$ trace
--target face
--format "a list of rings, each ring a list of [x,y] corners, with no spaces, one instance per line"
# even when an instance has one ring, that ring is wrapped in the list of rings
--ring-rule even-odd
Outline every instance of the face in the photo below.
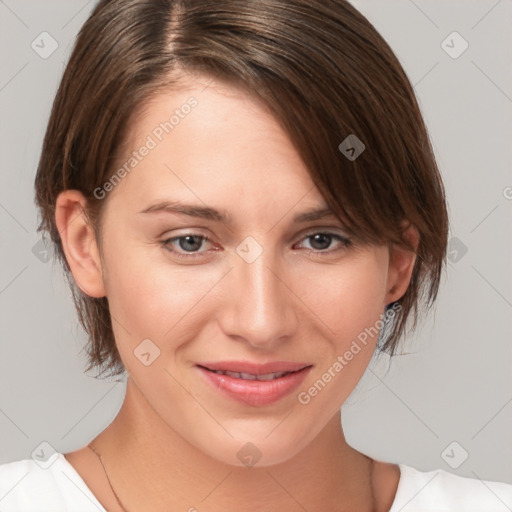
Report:
[[[115,338],[122,360],[141,393],[166,424],[207,455],[230,464],[242,466],[239,450],[250,441],[261,455],[260,466],[285,462],[310,443],[336,414],[365,371],[377,343],[377,331],[385,305],[402,295],[408,280],[404,259],[393,259],[387,246],[362,246],[347,237],[342,222],[325,212],[327,206],[286,134],[264,107],[241,90],[222,83],[197,78],[182,89],[157,96],[135,120],[118,168],[127,163],[118,180],[108,183],[102,228],[101,277],[113,319]],[[225,369],[236,373],[222,375],[214,370]]]

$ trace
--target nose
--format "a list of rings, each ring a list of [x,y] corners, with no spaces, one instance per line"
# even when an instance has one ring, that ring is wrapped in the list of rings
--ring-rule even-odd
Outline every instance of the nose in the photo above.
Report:
[[[290,273],[284,273],[269,251],[264,251],[257,259],[249,263],[242,258],[236,257],[234,267],[227,277],[225,292],[225,299],[220,306],[219,320],[221,328],[226,335],[244,342],[256,348],[262,348],[271,349],[291,336],[297,328],[298,318],[294,305],[294,293],[289,289],[286,277]]]

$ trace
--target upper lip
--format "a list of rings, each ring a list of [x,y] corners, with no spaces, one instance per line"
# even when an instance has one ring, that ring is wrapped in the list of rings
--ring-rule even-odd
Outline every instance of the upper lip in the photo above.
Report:
[[[255,375],[261,375],[280,372],[291,372],[300,370],[311,365],[310,363],[296,362],[275,361],[261,364],[244,361],[219,361],[215,362],[207,362],[199,363],[197,364],[210,370],[216,370],[229,371],[243,373],[247,373]]]

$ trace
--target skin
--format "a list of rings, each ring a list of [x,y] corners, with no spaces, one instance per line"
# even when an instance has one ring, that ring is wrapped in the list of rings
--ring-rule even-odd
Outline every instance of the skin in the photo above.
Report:
[[[127,510],[263,510],[268,511],[389,510],[399,481],[399,466],[373,460],[347,445],[340,420],[340,408],[366,370],[378,339],[369,337],[367,345],[307,404],[300,404],[296,396],[317,381],[365,328],[375,325],[386,305],[400,298],[408,288],[416,255],[399,247],[344,245],[333,236],[320,250],[310,235],[326,232],[344,236],[343,224],[334,217],[298,224],[292,222],[295,215],[326,204],[284,131],[260,102],[238,88],[197,75],[178,88],[156,97],[134,118],[124,156],[143,145],[149,133],[193,95],[199,104],[107,195],[99,245],[82,210],[87,204],[81,192],[69,190],[58,195],[56,219],[68,263],[78,286],[91,297],[108,296],[116,342],[129,376],[124,404],[112,424],[90,443],[101,454],[113,487]],[[198,376],[195,363],[220,360],[299,361],[314,365],[299,389],[273,404],[259,407],[244,405],[220,393]],[[98,459],[87,447],[65,455],[106,509],[120,510]],[[151,205],[167,200],[206,206],[229,213],[232,224],[167,212],[139,213]],[[209,237],[189,259],[180,259],[167,248],[187,254],[177,240],[163,244],[164,240],[192,233]],[[252,263],[245,262],[235,250],[248,235],[255,239],[263,251]],[[160,355],[147,367],[134,354],[135,348],[147,338],[160,349]],[[243,465],[236,453],[249,441],[261,452],[261,459],[251,469]],[[411,227],[407,235],[417,245],[417,231]]]

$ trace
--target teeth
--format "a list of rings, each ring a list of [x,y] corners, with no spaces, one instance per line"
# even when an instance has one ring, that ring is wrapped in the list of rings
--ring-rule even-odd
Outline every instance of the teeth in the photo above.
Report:
[[[282,377],[291,372],[277,372],[259,375],[252,374],[243,372],[237,372],[217,370],[211,370],[215,373],[245,380],[252,380],[267,381]]]
[[[257,378],[257,376],[255,375],[243,372],[240,373],[235,375],[230,375],[233,376],[240,376],[238,377],[246,380],[256,380]]]
[[[272,379],[280,377],[285,374],[283,373],[285,372],[281,372],[279,373],[274,373],[259,375],[257,380],[264,381],[272,380]]]

